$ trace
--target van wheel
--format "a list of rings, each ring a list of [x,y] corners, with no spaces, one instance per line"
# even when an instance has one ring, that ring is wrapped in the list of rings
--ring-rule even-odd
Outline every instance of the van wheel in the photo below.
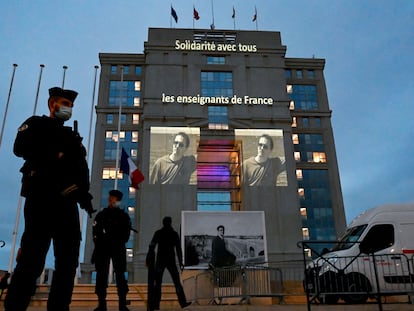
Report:
[[[368,279],[363,275],[356,273],[351,273],[346,276],[345,291],[351,294],[344,294],[342,298],[346,303],[351,304],[361,304],[367,301],[369,292],[373,290]],[[352,294],[353,291],[356,294]]]
[[[325,273],[319,277],[319,288],[320,294],[318,295],[318,299],[320,303],[325,304],[335,304],[339,301],[338,288],[339,280],[338,276],[335,272],[331,271]]]

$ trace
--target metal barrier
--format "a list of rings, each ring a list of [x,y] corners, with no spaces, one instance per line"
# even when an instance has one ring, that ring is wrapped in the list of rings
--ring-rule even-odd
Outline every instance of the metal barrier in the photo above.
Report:
[[[336,256],[331,253],[321,254],[315,253],[318,257],[314,260],[310,260],[304,255],[305,276],[304,285],[307,296],[308,310],[310,310],[310,303],[327,303],[331,304],[336,303],[341,299],[350,304],[364,303],[371,298],[376,299],[380,310],[382,310],[382,306],[381,297],[388,296],[407,295],[410,303],[414,294],[414,282],[413,255],[410,259],[404,254],[397,254],[397,253],[382,255],[366,254],[360,253],[355,256],[342,257]],[[315,244],[318,242],[301,242],[305,255],[305,250],[313,249],[310,244]]]
[[[183,281],[186,288],[186,295],[195,303],[200,303],[200,300],[205,299],[210,295],[208,303],[219,304],[223,304],[223,299],[230,298],[239,298],[238,303],[250,303],[251,297],[275,297],[279,299],[279,303],[283,303],[284,292],[283,278],[281,269],[264,264],[241,266],[234,266],[215,268],[184,280]]]

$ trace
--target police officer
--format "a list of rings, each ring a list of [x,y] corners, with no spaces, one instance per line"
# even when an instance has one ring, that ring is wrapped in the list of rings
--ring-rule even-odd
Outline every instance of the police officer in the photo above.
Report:
[[[91,203],[92,197],[89,193],[89,172],[86,159],[86,152],[81,142],[82,139],[77,132],[70,127],[65,127],[64,122],[70,119],[73,105],[78,92],[54,87],[49,90],[48,108],[49,106],[50,116],[33,116],[28,119],[20,126],[14,145],[14,152],[16,156],[21,157],[26,161],[20,171],[23,173],[21,195],[26,198],[24,208],[25,228],[21,240],[21,248],[18,262],[14,271],[4,304],[7,311],[19,311],[26,310],[30,301],[37,279],[42,272],[49,247],[52,239],[55,259],[55,270],[53,276],[47,304],[47,311],[69,311],[78,261],[79,249],[81,237],[77,203],[91,215],[94,211]]]
[[[125,276],[126,266],[126,249],[125,244],[129,239],[131,227],[131,221],[129,215],[120,208],[123,195],[121,191],[117,190],[112,190],[109,192],[108,207],[99,212],[96,216],[93,226],[93,238],[95,245],[94,251],[92,257],[92,263],[95,263],[96,273],[96,286],[95,291],[98,297],[99,304],[95,311],[107,311],[106,300],[110,259],[112,261],[116,279],[117,291],[119,299],[119,311],[128,311],[126,297],[129,290]]]

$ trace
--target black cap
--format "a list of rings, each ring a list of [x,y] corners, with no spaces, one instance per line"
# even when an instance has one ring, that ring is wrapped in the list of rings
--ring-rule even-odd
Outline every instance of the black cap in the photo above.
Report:
[[[59,87],[54,87],[49,89],[49,96],[63,97],[64,98],[71,101],[73,103],[75,100],[78,94],[76,91],[71,90],[67,89],[63,89]]]
[[[121,191],[117,190],[111,190],[110,192],[109,190],[109,195],[112,196],[116,197],[118,200],[122,200],[123,194]]]

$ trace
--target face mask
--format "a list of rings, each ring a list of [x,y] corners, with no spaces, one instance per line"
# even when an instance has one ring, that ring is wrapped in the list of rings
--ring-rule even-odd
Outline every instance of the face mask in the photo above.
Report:
[[[70,119],[72,114],[72,109],[71,107],[61,106],[59,110],[60,111],[55,111],[55,116],[60,119],[65,121]]]
[[[121,201],[117,201],[113,203],[114,208],[115,207],[119,207],[117,208],[121,207]]]

